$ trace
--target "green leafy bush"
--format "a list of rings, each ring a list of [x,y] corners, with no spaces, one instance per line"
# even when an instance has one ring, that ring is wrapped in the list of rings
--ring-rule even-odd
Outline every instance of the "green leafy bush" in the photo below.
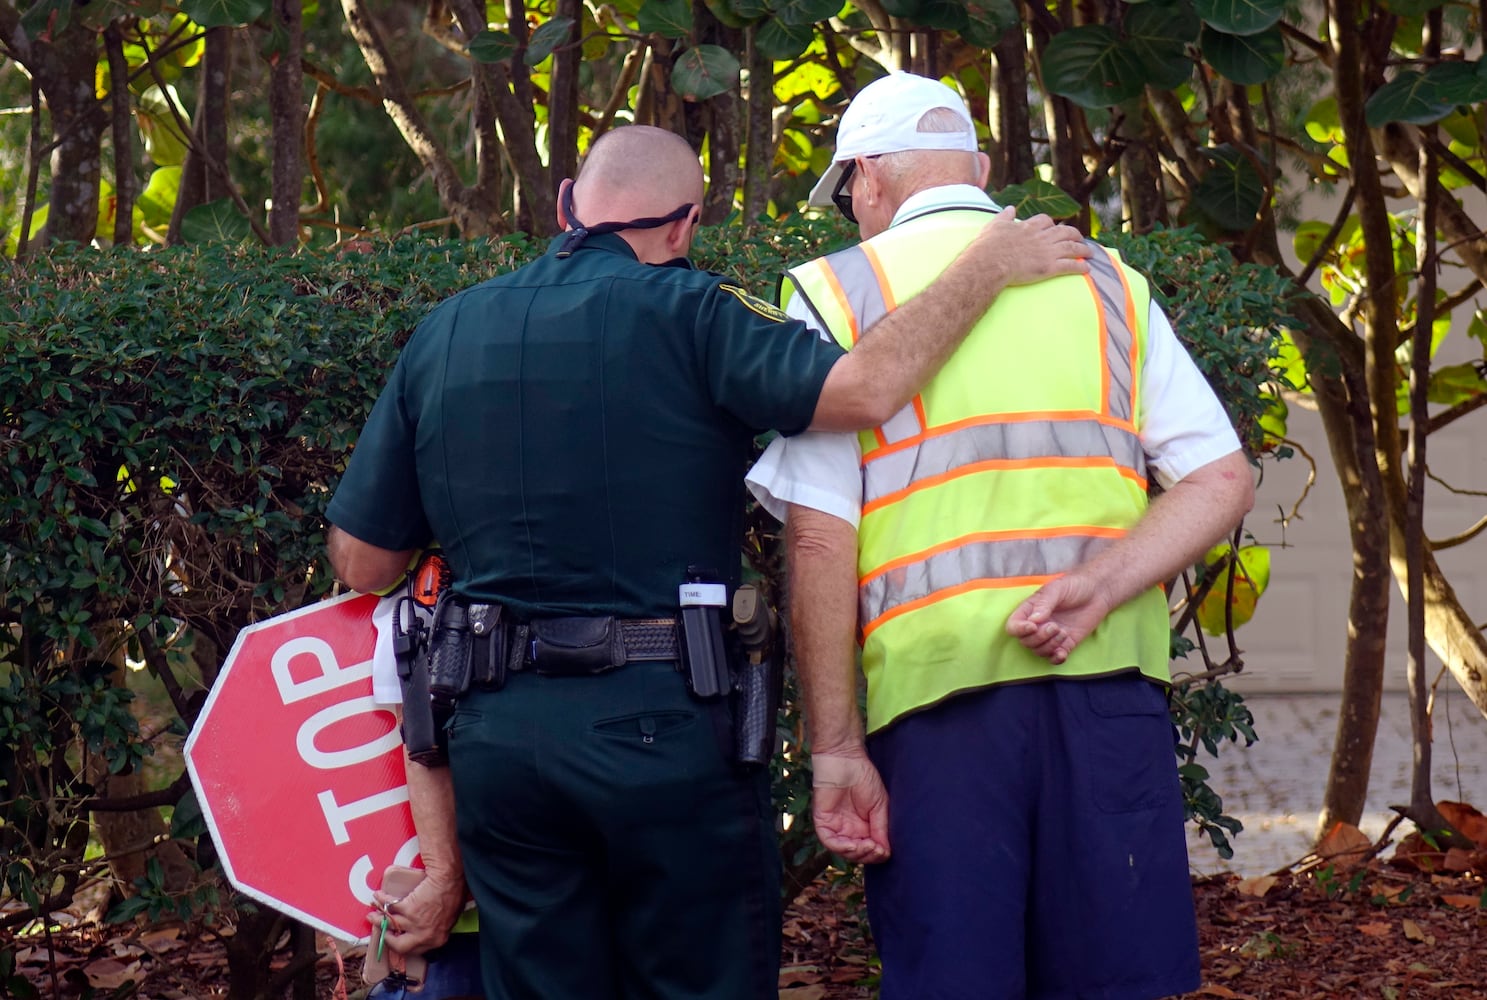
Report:
[[[63,906],[84,870],[89,811],[109,796],[110,777],[139,767],[154,745],[141,737],[118,667],[126,659],[143,664],[164,686],[181,718],[159,738],[179,739],[200,707],[182,670],[193,662],[208,685],[239,628],[317,599],[333,585],[324,556],[324,510],[359,430],[402,344],[431,305],[462,288],[520,265],[543,248],[521,238],[473,243],[402,242],[331,256],[209,246],[141,252],[64,248],[0,275],[0,441],[5,483],[0,496],[0,882],[35,911]],[[1227,266],[1193,235],[1177,233],[1121,241],[1125,254],[1170,293],[1172,311],[1238,418],[1254,411],[1269,345],[1243,325],[1280,300],[1260,276]],[[783,266],[841,247],[855,236],[840,220],[802,220],[761,233],[726,226],[700,232],[694,260],[768,297]],[[788,753],[778,764],[781,813],[791,816],[785,860],[801,879],[826,863],[810,830],[798,722],[791,709],[780,719]],[[746,541],[745,558],[778,600],[782,571],[776,527],[756,515]],[[167,899],[157,877],[146,897]]]

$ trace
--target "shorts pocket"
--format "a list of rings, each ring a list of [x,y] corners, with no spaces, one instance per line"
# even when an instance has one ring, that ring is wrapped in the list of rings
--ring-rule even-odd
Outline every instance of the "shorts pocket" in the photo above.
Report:
[[[1169,803],[1179,792],[1173,730],[1163,690],[1148,682],[1126,677],[1083,682],[1089,710],[1086,739],[1088,774],[1093,800],[1099,809],[1108,813],[1124,813],[1151,809]]]

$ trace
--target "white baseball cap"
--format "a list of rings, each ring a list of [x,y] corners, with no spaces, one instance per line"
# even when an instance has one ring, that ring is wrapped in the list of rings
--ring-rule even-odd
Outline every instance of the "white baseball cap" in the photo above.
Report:
[[[956,150],[974,152],[978,150],[974,123],[962,99],[954,90],[937,80],[905,72],[894,72],[865,86],[850,103],[840,119],[833,161],[810,192],[808,204],[819,208],[832,205],[831,196],[846,164],[856,158],[913,150]],[[964,118],[966,129],[958,132],[920,132],[917,127],[924,114],[936,108],[947,108]]]

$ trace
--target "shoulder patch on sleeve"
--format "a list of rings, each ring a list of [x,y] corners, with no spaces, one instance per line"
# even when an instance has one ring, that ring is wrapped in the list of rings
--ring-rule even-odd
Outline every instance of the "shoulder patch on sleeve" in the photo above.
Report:
[[[740,287],[729,283],[720,283],[719,289],[735,297],[747,308],[759,315],[775,322],[786,322],[790,319],[782,310],[767,302],[750,294]]]

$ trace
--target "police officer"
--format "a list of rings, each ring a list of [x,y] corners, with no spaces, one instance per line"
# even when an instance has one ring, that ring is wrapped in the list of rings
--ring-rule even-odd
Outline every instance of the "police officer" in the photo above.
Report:
[[[778,866],[766,772],[743,773],[729,759],[726,704],[692,697],[666,642],[630,649],[634,628],[658,622],[673,636],[678,590],[690,566],[712,567],[730,588],[737,583],[744,466],[751,440],[760,429],[855,428],[880,423],[904,404],[1005,285],[1084,270],[1085,246],[1070,228],[998,216],[935,287],[902,306],[847,354],[719,276],[693,270],[686,260],[704,191],[697,157],[682,139],[662,130],[630,125],[597,140],[578,179],[560,187],[560,234],[540,261],[460,293],[433,310],[406,347],[367,423],[329,510],[331,560],[343,582],[360,591],[386,586],[404,571],[410,551],[438,538],[451,565],[455,590],[471,600],[498,602],[505,627],[520,639],[503,686],[471,689],[448,724],[450,768],[409,768],[410,795],[429,877],[403,900],[382,899],[390,946],[406,952],[440,943],[468,884],[478,906],[485,994],[492,998],[599,1000],[611,997],[774,998],[778,960]],[[537,642],[533,630],[581,634],[597,619],[611,631],[602,663]]]

